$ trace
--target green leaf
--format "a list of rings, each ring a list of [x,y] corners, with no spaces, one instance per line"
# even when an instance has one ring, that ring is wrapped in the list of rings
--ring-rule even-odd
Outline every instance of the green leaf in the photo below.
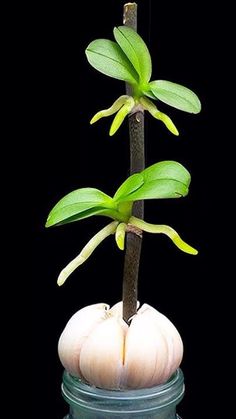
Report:
[[[152,165],[145,169],[141,172],[144,177],[145,182],[148,182],[161,179],[171,179],[179,182],[184,184],[188,187],[190,183],[191,177],[189,172],[185,169],[183,165],[177,162],[173,161],[162,161]]]
[[[191,178],[189,172],[179,163],[172,161],[165,161],[154,164],[140,173],[143,179],[143,183],[140,177],[136,179],[132,176],[125,181],[118,190],[115,195],[114,198],[116,202],[132,201],[148,199],[167,198],[175,198],[187,195]],[[129,188],[129,181],[131,187]]]
[[[145,183],[142,188],[134,193],[128,196],[128,200],[135,200],[156,199],[173,198],[177,198],[183,196],[187,194],[185,185],[177,181],[170,179],[161,179]]]
[[[107,215],[112,217],[112,215],[116,209],[115,205],[111,197],[97,189],[91,188],[82,188],[72,192],[68,194],[59,201],[54,207],[51,211],[49,215],[46,224],[46,228],[58,224],[62,224],[70,222],[89,217],[96,214],[99,215]]]
[[[89,44],[86,50],[86,55],[89,62],[95,69],[108,76],[131,83],[132,84],[137,84],[139,80],[139,76],[126,56],[118,44],[112,41],[105,39],[99,39],[94,41]]]
[[[145,43],[141,37],[134,30],[129,27],[125,26],[119,26],[118,28],[114,28],[114,36],[117,42],[122,50],[128,58],[131,63],[138,74],[140,78],[140,82],[145,84],[149,82],[151,76],[152,68],[152,64],[150,54],[148,49]]]
[[[115,210],[107,208],[99,207],[94,207],[90,209],[79,213],[77,213],[73,216],[66,218],[61,221],[57,222],[53,224],[55,226],[57,226],[70,223],[94,216],[104,216],[114,219],[112,220],[124,221],[127,217],[125,218],[123,214],[120,213],[120,211]],[[52,225],[48,225],[48,223],[47,222],[46,227],[51,227]]]
[[[201,104],[199,98],[194,92],[187,88],[179,84],[174,83],[169,81],[162,80],[158,80],[149,83],[148,86],[151,91],[155,96],[156,98],[169,105],[183,111],[196,114],[200,112],[201,108]]]

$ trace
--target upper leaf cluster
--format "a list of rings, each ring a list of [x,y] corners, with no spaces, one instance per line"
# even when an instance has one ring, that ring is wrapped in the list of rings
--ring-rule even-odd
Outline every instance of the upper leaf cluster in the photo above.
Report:
[[[90,43],[86,50],[86,55],[89,62],[94,68],[106,75],[114,78],[128,82],[133,88],[134,97],[138,98],[142,96],[146,96],[152,99],[157,99],[171,106],[183,111],[196,114],[201,111],[201,105],[200,101],[195,93],[189,89],[181,85],[169,81],[161,80],[150,81],[152,73],[152,63],[149,51],[143,39],[132,29],[126,26],[119,26],[113,31],[116,42],[105,39],[98,39]]]

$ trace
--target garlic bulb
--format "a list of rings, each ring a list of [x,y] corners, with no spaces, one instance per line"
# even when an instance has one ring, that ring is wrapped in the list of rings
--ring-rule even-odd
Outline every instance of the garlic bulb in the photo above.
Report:
[[[157,385],[166,382],[180,364],[183,354],[183,346],[181,338],[175,326],[162,314],[148,304],[144,304],[133,317],[129,327],[122,318],[122,301],[111,308],[106,304],[96,304],[85,307],[74,314],[67,324],[59,340],[58,349],[60,359],[66,370],[74,376],[79,377],[92,385],[102,388],[110,389],[143,388]]]

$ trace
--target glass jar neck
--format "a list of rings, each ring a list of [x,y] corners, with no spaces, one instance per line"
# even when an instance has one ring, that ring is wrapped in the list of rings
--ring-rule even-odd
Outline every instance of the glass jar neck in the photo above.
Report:
[[[63,375],[62,394],[65,399],[70,406],[70,419],[109,419],[113,418],[152,419],[176,419],[176,405],[182,400],[184,393],[184,379],[182,371],[179,368],[168,381],[164,384],[150,388],[131,390],[107,390],[98,388],[91,386],[72,376],[66,370]]]

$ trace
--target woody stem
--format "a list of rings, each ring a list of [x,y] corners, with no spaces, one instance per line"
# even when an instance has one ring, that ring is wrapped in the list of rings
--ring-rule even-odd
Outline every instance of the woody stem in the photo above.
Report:
[[[142,237],[134,232],[128,231],[126,237],[126,249],[124,265],[123,282],[123,293],[122,297],[123,303],[123,318],[128,324],[130,319],[137,311],[138,285],[139,266],[141,253]],[[129,116],[130,157],[130,175],[141,171],[145,168],[144,126],[144,113],[138,110]],[[124,6],[123,24],[137,30],[137,3],[126,3]],[[141,219],[143,219],[144,211],[144,205],[143,201],[139,201],[134,204],[132,215]],[[129,84],[126,82],[126,92],[128,95],[132,95],[132,90]]]

